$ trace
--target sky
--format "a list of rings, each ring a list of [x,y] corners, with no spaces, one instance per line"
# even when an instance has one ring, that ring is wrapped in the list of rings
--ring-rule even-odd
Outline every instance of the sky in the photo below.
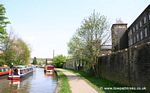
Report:
[[[4,6],[6,9],[6,15],[11,23],[8,27],[7,31],[10,32],[14,32],[14,34],[23,39],[29,46],[31,50],[31,57],[48,58],[52,58],[53,56],[53,50],[55,51],[55,55],[57,55],[62,54],[67,56],[68,54],[68,49],[67,44],[73,35],[80,26],[82,24],[82,20],[90,15],[94,10],[102,15],[106,16],[111,27],[112,24],[116,22],[116,19],[120,19],[124,22],[128,24],[129,27],[132,23],[145,8],[150,4],[150,0],[0,0],[0,3],[4,4]]]

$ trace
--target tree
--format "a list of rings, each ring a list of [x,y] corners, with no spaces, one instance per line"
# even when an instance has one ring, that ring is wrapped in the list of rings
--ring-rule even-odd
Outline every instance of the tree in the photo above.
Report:
[[[0,5],[0,46],[1,44],[0,49],[1,50],[2,50],[1,47],[3,44],[3,41],[6,37],[7,39],[7,33],[5,27],[6,29],[6,25],[10,23],[10,22],[6,20],[8,19],[5,15],[6,12],[4,7],[1,3]]]
[[[7,24],[11,23],[8,21],[7,22],[7,17],[5,15],[6,12],[4,7],[1,3],[0,5],[0,65],[4,65],[5,63],[3,57],[4,56],[3,53],[4,48],[3,50],[4,46],[3,48],[4,44],[4,41],[7,37],[7,33],[5,29]]]
[[[12,48],[15,46],[14,43],[13,43],[15,38],[10,38],[10,34],[8,38],[5,38],[4,43],[3,53],[3,57],[5,64],[10,66],[12,62],[13,63],[15,64],[16,56],[16,51]]]
[[[6,33],[6,28],[7,24],[11,23],[8,20],[7,22],[7,17],[5,17],[5,9],[1,3],[0,5],[0,53],[1,51],[0,56],[0,65],[6,64],[7,65],[11,65],[11,63],[14,63],[14,65],[18,65],[20,64],[22,65],[29,64],[30,52],[30,50],[28,46],[22,39],[18,38],[12,34],[12,33],[8,35],[7,31]]]
[[[95,13],[95,10],[89,17],[84,19],[82,23],[82,24],[73,37],[68,44],[69,49],[69,53],[74,57],[77,57],[74,59],[78,59],[79,60],[79,64],[83,62],[84,61],[85,66],[85,70],[87,70],[91,69],[96,72],[95,65],[96,61],[97,63],[97,58],[101,53],[101,46],[105,44],[109,41],[110,37],[110,32],[108,30],[108,24],[107,20],[105,16],[98,14],[100,13]]]
[[[8,38],[5,39],[4,46],[3,54],[3,58],[5,62],[5,64],[10,65],[12,64],[10,63],[14,63],[14,65],[25,65],[29,64],[30,54],[30,48],[29,50],[28,46],[22,39],[18,38],[11,33]]]
[[[59,68],[63,67],[63,65],[66,61],[66,57],[62,55],[57,55],[59,56],[55,56],[53,59],[53,64],[55,67],[59,67]]]
[[[34,57],[33,62],[32,64],[35,65],[37,64],[37,60],[36,57]]]
[[[18,38],[16,42],[17,47],[15,47],[17,52],[17,58],[18,56],[17,60],[19,63],[17,64],[25,65],[29,64],[30,54],[30,50],[28,46],[22,39]]]

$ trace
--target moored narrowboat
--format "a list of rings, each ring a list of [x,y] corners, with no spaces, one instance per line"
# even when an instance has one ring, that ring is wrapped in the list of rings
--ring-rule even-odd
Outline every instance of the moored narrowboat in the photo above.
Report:
[[[0,76],[8,75],[9,73],[9,68],[7,67],[0,67]]]
[[[52,65],[45,65],[44,70],[45,73],[49,74],[53,74],[54,72],[54,66]]]
[[[11,80],[19,80],[24,77],[31,73],[33,73],[33,68],[31,67],[19,66],[15,66],[17,67],[12,67],[14,68],[10,69],[8,79]]]

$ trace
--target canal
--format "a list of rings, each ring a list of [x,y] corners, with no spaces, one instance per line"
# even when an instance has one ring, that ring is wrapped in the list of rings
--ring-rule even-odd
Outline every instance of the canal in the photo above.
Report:
[[[57,85],[57,80],[55,76],[56,75],[48,75],[44,74],[43,68],[35,68],[35,70],[32,75],[29,76],[25,78],[19,82],[18,81],[14,82],[10,81],[9,79],[8,81],[6,76],[2,77],[0,77],[0,93],[54,93]]]

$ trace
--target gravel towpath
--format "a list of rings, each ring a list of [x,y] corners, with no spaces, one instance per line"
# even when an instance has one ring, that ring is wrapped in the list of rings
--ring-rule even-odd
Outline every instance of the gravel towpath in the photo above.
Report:
[[[72,93],[99,93],[94,89],[86,82],[80,77],[77,75],[69,71],[62,69],[57,69],[63,72],[67,77],[69,81],[69,83]]]

